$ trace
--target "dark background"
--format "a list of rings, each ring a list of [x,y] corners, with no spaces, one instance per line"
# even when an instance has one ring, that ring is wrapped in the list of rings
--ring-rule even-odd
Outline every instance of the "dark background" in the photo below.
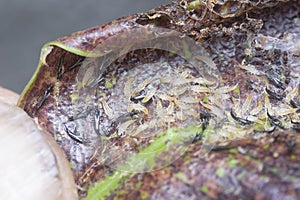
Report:
[[[0,68],[0,86],[5,87],[19,93],[21,92],[34,72],[38,63],[41,48],[44,43],[48,42],[60,37],[91,27],[108,22],[120,17],[140,12],[144,12],[163,4],[170,2],[172,0],[5,0],[0,2],[0,59],[1,63]]]

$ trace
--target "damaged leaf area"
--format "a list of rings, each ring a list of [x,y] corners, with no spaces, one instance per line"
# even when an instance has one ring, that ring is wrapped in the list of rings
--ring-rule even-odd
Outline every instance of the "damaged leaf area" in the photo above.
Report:
[[[53,136],[64,151],[70,162],[81,198],[92,199],[268,199],[300,199],[300,99],[299,95],[300,71],[300,4],[298,0],[284,1],[265,0],[255,1],[203,1],[199,0],[189,1],[181,0],[152,10],[146,13],[133,15],[116,20],[110,23],[72,34],[49,43],[43,47],[38,68],[22,94],[18,103],[40,126]],[[137,27],[144,28],[150,32],[155,28],[164,28],[178,32],[183,37],[190,37],[208,52],[194,57],[204,64],[192,65],[188,58],[193,57],[193,47],[182,42],[183,56],[157,47],[130,50],[132,45],[143,41],[148,32],[136,38],[126,34]],[[126,37],[126,44],[117,59],[110,59],[114,53],[115,43],[124,37],[124,32]],[[95,51],[100,44],[102,51]],[[167,33],[155,34],[160,37]],[[210,69],[217,67],[217,72]]]

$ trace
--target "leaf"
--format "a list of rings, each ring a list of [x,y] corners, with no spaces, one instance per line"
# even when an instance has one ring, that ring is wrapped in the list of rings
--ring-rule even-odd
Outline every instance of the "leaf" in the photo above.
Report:
[[[136,191],[136,182],[140,179],[140,194],[144,197],[166,198],[164,194],[170,199],[184,198],[186,194],[194,195],[196,199],[225,197],[235,195],[239,196],[246,191],[254,195],[262,189],[241,184],[248,181],[245,178],[255,176],[265,192],[270,187],[281,196],[298,198],[295,188],[299,188],[296,170],[286,170],[293,166],[298,166],[300,154],[297,122],[300,100],[295,92],[299,86],[299,49],[297,45],[299,40],[299,1],[234,1],[176,1],[145,13],[132,15],[118,19],[110,23],[75,33],[48,43],[43,46],[37,69],[21,95],[17,105],[23,109],[44,129],[55,138],[70,160],[77,183],[82,188],[89,189],[88,198],[121,197],[126,198],[130,191]],[[150,44],[139,46],[150,38],[170,38],[175,31],[183,38],[189,38],[198,45],[192,46],[188,43],[174,43],[183,50],[181,55],[176,51],[168,52],[158,47],[164,43],[156,43],[156,48],[145,48]],[[234,181],[239,184],[241,193],[226,193],[227,189],[215,179],[208,181],[206,177],[214,177],[216,170],[219,177],[225,180],[237,177]],[[141,169],[138,163],[146,157],[147,167],[157,169],[145,174],[135,175],[132,171]],[[169,140],[175,146],[179,143],[185,147],[186,153],[175,156],[178,151],[166,151]],[[247,102],[247,110],[239,112],[234,120],[230,115],[233,106],[238,112],[243,102]],[[128,121],[133,123],[124,128],[125,135],[118,134],[118,128]],[[107,116],[101,102],[107,102],[113,112]],[[189,182],[172,178],[175,173],[182,173]],[[141,109],[126,111],[129,103],[137,104]],[[200,135],[201,141],[191,144],[194,134]],[[237,120],[244,121],[248,119],[258,119],[249,124],[241,124]],[[171,91],[177,89],[176,82],[184,89],[178,93]],[[165,157],[169,163],[164,168],[158,169],[163,163]],[[248,139],[257,136],[268,138],[262,140]],[[126,170],[130,169],[128,174],[118,173],[120,169]],[[131,168],[125,164],[128,160],[135,165]],[[148,85],[143,85],[143,80],[151,80]],[[230,142],[228,146],[218,145],[223,142]],[[199,59],[194,62],[189,62],[194,56]],[[280,113],[283,107],[290,112]],[[147,94],[152,98],[142,101]],[[267,144],[271,147],[267,149],[260,148]],[[148,157],[147,152],[158,152]],[[211,154],[206,154],[205,149],[212,150]],[[203,52],[196,57],[193,52]],[[274,99],[275,94],[283,98]],[[83,198],[87,193],[79,192]],[[176,77],[181,77],[181,81],[176,81]],[[112,191],[122,191],[122,193],[112,193]],[[160,31],[152,33],[153,28]],[[137,139],[134,132],[141,136]],[[131,94],[138,88],[137,94]],[[198,100],[190,104],[191,99]],[[145,188],[150,183],[151,189]],[[186,136],[189,142],[181,137]],[[270,89],[268,94],[264,88]],[[271,135],[265,134],[274,131]],[[236,175],[237,170],[242,172]],[[167,181],[167,187],[163,187]]]

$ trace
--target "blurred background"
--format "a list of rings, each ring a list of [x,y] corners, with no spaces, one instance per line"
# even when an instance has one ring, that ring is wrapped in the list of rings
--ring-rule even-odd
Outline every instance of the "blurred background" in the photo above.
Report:
[[[14,91],[20,94],[34,72],[38,63],[41,48],[44,43],[51,41],[55,39],[72,33],[108,22],[120,17],[141,12],[145,12],[160,5],[170,2],[172,0],[79,0],[0,0],[0,59],[1,63],[0,68],[0,86],[5,87]]]

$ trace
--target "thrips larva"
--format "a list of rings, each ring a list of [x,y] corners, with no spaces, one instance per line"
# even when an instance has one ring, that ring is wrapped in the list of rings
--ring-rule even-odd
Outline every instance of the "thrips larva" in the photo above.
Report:
[[[122,122],[127,121],[131,119],[134,119],[135,117],[138,113],[134,111],[124,114],[121,115],[115,119],[114,123],[118,124]]]
[[[95,70],[94,66],[91,66],[87,68],[82,79],[82,83],[83,87],[87,86],[93,82],[94,82],[93,75],[94,77],[95,71]]]
[[[263,109],[262,102],[260,101],[258,101],[257,106],[258,107],[256,107],[252,110],[250,111],[250,115],[255,115],[259,114],[262,109]]]
[[[253,97],[253,95],[251,92],[247,97],[243,105],[242,104],[241,115],[243,115],[248,111],[249,111]]]
[[[130,99],[131,97],[131,91],[130,91],[132,83],[134,79],[133,77],[132,77],[128,79],[125,84],[124,89],[124,94],[125,98]]]
[[[126,111],[131,112],[133,111],[142,112],[147,115],[149,114],[148,110],[145,106],[138,104],[132,103],[128,106],[128,110]]]
[[[155,94],[156,93],[156,89],[154,88],[151,89],[147,92],[145,96],[142,100],[142,103],[147,103]]]
[[[145,89],[152,81],[154,79],[150,78],[145,80],[132,92],[131,97],[135,97],[138,93]]]
[[[211,89],[207,87],[198,85],[193,85],[195,86],[191,86],[191,90],[195,92],[196,93],[210,93],[211,91]]]
[[[134,120],[130,120],[123,123],[120,123],[118,126],[118,135],[120,136],[124,136],[128,127],[136,121]]]
[[[108,117],[110,119],[114,119],[113,111],[112,110],[109,106],[106,101],[102,101],[102,103],[103,109],[105,113]]]

